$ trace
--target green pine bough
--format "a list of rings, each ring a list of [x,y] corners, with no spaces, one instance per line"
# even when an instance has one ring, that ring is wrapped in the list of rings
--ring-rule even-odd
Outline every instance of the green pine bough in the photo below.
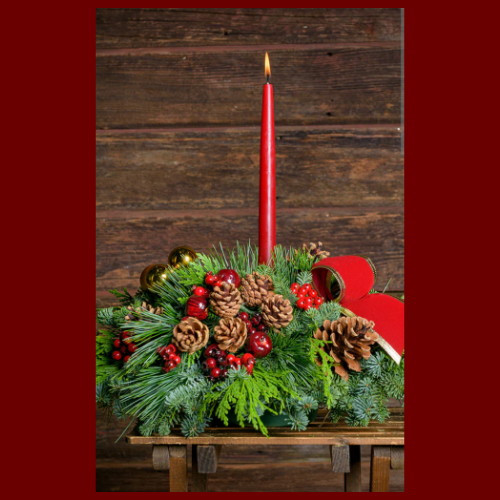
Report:
[[[97,309],[97,322],[102,326],[96,337],[96,402],[108,413],[122,419],[137,419],[141,435],[167,435],[177,426],[185,437],[195,437],[215,422],[228,426],[228,416],[231,411],[241,426],[250,425],[267,436],[268,431],[261,418],[264,413],[283,414],[293,430],[304,431],[309,423],[308,414],[319,407],[327,408],[332,423],[344,417],[349,426],[367,426],[372,419],[383,423],[388,417],[387,400],[395,397],[404,404],[404,355],[399,366],[376,345],[372,346],[370,359],[361,359],[361,372],[350,371],[347,382],[334,372],[335,361],[323,349],[327,343],[314,338],[313,334],[326,319],[333,321],[341,317],[341,309],[337,303],[325,302],[317,309],[302,310],[296,307],[297,298],[291,290],[292,283],[304,284],[312,281],[311,271],[314,260],[307,251],[276,246],[274,256],[274,266],[259,265],[256,247],[238,245],[233,251],[215,249],[209,254],[198,254],[198,258],[188,266],[170,270],[168,280],[155,287],[153,292],[140,289],[134,296],[127,292],[111,291],[121,303],[120,307]],[[216,274],[222,269],[234,269],[242,278],[255,271],[272,279],[276,293],[289,300],[293,307],[293,320],[280,331],[268,331],[274,347],[268,356],[256,360],[251,376],[244,367],[229,369],[227,378],[211,381],[202,368],[204,348],[192,354],[180,353],[181,363],[166,374],[158,349],[171,343],[174,328],[185,316],[186,302],[191,295],[193,286],[205,286],[206,272]],[[112,359],[113,343],[126,330],[137,347],[126,363]],[[144,311],[136,321],[126,321],[130,306],[136,307],[145,302],[163,309],[160,315]],[[203,323],[209,328],[210,338],[207,345],[213,344],[214,329],[221,319],[210,311]],[[250,308],[243,304],[240,310],[250,313],[260,312],[260,308]]]

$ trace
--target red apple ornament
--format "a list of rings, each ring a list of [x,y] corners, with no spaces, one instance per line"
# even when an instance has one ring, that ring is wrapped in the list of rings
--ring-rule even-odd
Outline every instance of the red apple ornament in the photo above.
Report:
[[[189,316],[194,317],[200,320],[205,320],[208,316],[208,301],[203,297],[195,295],[188,299],[187,303],[186,312]]]
[[[272,348],[272,342],[270,338],[265,332],[258,331],[248,337],[246,345],[249,352],[252,353],[255,358],[262,358],[266,356],[271,352]]]
[[[234,284],[236,288],[240,288],[240,278],[238,274],[235,270],[227,269],[223,269],[218,272],[217,277],[226,282],[230,284]]]

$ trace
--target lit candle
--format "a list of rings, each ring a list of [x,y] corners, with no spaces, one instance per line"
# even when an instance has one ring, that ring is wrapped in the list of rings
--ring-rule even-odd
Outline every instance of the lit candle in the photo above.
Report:
[[[260,171],[260,194],[259,217],[259,263],[269,263],[273,249],[276,244],[276,190],[275,167],[275,146],[274,113],[273,86],[269,83],[271,72],[268,54],[266,52],[265,61],[265,72],[267,83],[264,85],[261,130]]]

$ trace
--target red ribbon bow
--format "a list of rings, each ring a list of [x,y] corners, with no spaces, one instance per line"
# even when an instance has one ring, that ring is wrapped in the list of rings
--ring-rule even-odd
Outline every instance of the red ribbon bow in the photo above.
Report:
[[[317,291],[326,301],[335,301],[339,302],[345,315],[362,317],[374,322],[376,331],[379,335],[378,343],[395,362],[399,364],[404,348],[404,306],[403,302],[391,296],[380,293],[370,294],[377,277],[376,269],[370,259],[360,256],[342,256],[323,259],[313,266],[313,281]]]

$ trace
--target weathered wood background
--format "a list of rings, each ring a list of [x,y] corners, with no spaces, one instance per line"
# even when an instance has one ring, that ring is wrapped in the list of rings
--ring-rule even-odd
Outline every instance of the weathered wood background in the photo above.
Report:
[[[107,289],[120,287],[136,290],[141,270],[150,263],[165,261],[170,249],[183,243],[204,252],[220,241],[231,248],[237,240],[257,242],[260,119],[265,51],[269,51],[275,95],[277,174],[277,222],[278,244],[294,245],[321,240],[333,255],[353,253],[371,256],[380,275],[376,287],[382,290],[391,277],[389,291],[400,292],[404,288],[403,159],[401,148],[401,8],[260,9],[104,9],[96,9],[96,95],[97,217],[96,295],[98,308],[115,304]],[[119,487],[108,481],[110,470],[119,470],[121,461],[112,462],[117,452],[99,462],[107,465],[97,484],[101,491],[139,491],[140,473],[135,485],[129,472]],[[98,457],[103,441],[112,450],[106,436],[98,442]],[[129,451],[126,460],[143,460]],[[115,426],[105,427],[112,434]]]

